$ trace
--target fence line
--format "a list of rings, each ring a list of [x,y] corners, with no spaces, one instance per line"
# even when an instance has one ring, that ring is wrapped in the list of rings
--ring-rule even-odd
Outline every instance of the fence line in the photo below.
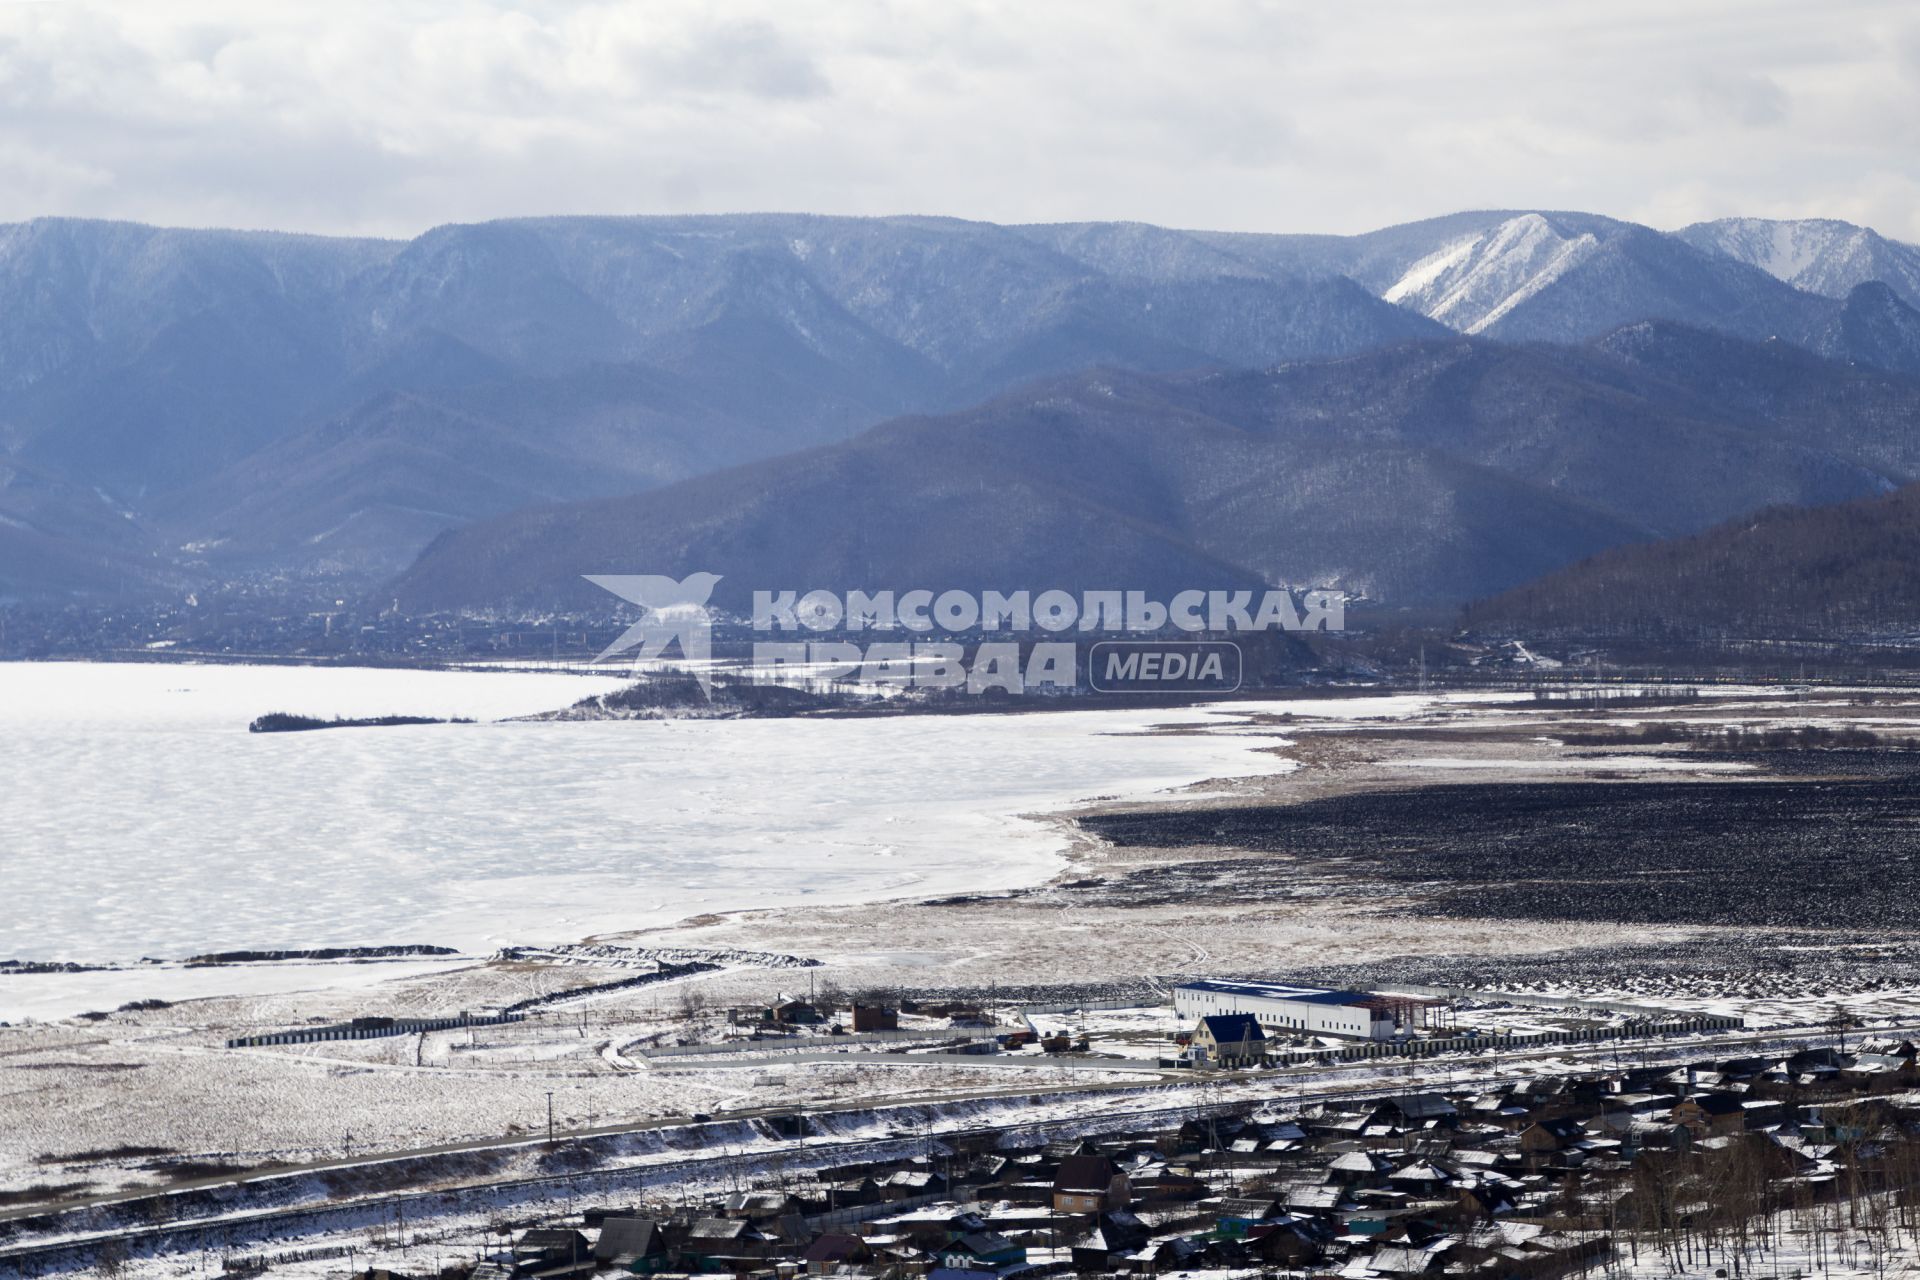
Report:
[[[1049,1004],[1028,1004],[1019,1007],[1020,1016],[1067,1014],[1082,1011],[1093,1011],[1123,1009],[1164,1007],[1168,1002],[1166,998],[1137,997]]]
[[[859,1032],[836,1036],[818,1035],[746,1040],[700,1045],[661,1046],[626,1051],[628,1055],[648,1059],[740,1054],[761,1055],[816,1051],[819,1047],[912,1041],[978,1041],[1022,1030],[1014,1027],[988,1027],[984,1028],[949,1028],[926,1031],[908,1030]]]
[[[691,1063],[660,1063],[653,1069],[666,1071],[823,1064],[892,1066],[959,1065],[989,1068],[1060,1069],[1064,1071],[1130,1071],[1157,1074],[1163,1069],[1157,1060],[1023,1054],[946,1052],[914,1053],[863,1052],[857,1050],[845,1052],[816,1051],[791,1054],[783,1058]]]
[[[348,1023],[231,1038],[224,1042],[228,1049],[311,1043],[342,1040],[360,1040],[468,1027],[524,1022],[524,1014],[510,1012],[488,1015],[462,1014],[451,1017],[420,1019],[364,1019]]]
[[[1334,1061],[1345,1062],[1384,1058],[1425,1057],[1461,1051],[1514,1049],[1549,1044],[1575,1044],[1688,1035],[1702,1032],[1745,1029],[1744,1019],[1715,1015],[1692,1015],[1649,1024],[1493,1035],[1458,1035],[1453,1037],[1403,1041],[1370,1041],[1335,1050],[1282,1050],[1265,1053],[1265,1060],[1287,1065]]]
[[[1404,993],[1453,1000],[1493,1001],[1558,1009],[1583,1009],[1660,1020],[1710,1015],[1687,1015],[1670,1008],[1610,1000],[1507,991],[1459,986],[1436,986],[1396,983],[1385,987],[1382,994]],[[1740,1019],[1733,1019],[1740,1026]]]
[[[888,1200],[803,1216],[802,1221],[806,1229],[815,1232],[828,1228],[861,1223],[941,1202],[969,1202],[973,1197],[972,1188],[962,1188]]]

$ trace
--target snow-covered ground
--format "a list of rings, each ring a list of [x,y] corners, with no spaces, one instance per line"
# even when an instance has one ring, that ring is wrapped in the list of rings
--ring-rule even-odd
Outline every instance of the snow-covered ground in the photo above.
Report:
[[[1041,881],[1056,870],[1066,839],[1054,825],[1029,818],[1094,798],[1139,797],[1209,779],[1276,773],[1292,766],[1263,748],[1280,739],[1203,709],[827,720],[487,723],[610,690],[617,681],[552,674],[182,665],[0,664],[0,736],[8,761],[8,799],[0,809],[0,857],[8,890],[0,910],[0,957],[120,962],[231,949],[430,943],[471,951],[664,924],[701,912],[1012,888]],[[401,714],[472,717],[477,723],[249,735],[247,722],[270,710],[332,717]],[[129,983],[113,972],[62,979],[76,1010],[159,993],[148,970]],[[0,1019],[45,1006],[30,976],[0,977]],[[1232,725],[1226,732],[1146,732],[1157,725]]]
[[[71,1017],[80,1012],[115,1007],[134,999],[163,999],[174,1003],[217,996],[263,996],[321,989],[353,991],[396,980],[440,974],[475,962],[462,956],[372,960],[317,960],[211,966],[143,965],[127,970],[60,972],[0,976],[0,1021],[43,1020]]]
[[[1499,714],[1505,704],[1512,704],[1512,709],[1525,710],[1531,706],[1528,695],[1512,692],[1484,691],[1478,692],[1394,694],[1331,698],[1303,698],[1236,704],[1236,709],[1244,713],[1282,716],[1301,721],[1398,721],[1431,714],[1459,711],[1480,715]]]

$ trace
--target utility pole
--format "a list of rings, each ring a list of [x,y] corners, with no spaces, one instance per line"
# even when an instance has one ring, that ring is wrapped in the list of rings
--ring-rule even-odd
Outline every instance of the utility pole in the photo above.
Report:
[[[554,1139],[553,1091],[549,1089],[546,1093],[547,1105],[547,1137],[548,1145],[553,1146]]]

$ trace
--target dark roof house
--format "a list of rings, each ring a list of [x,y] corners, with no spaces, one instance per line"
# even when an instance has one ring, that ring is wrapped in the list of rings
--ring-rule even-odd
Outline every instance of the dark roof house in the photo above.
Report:
[[[593,1248],[593,1259],[602,1265],[620,1269],[631,1269],[650,1260],[664,1259],[667,1249],[663,1231],[657,1221],[638,1217],[609,1217],[603,1220],[599,1237]]]

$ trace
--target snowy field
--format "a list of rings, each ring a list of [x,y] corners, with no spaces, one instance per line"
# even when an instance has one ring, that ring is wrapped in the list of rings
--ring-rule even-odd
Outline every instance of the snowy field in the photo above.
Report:
[[[8,802],[0,808],[0,872],[8,888],[0,914],[0,957],[117,963],[230,949],[431,943],[469,951],[660,925],[702,912],[1013,888],[1043,880],[1059,866],[1064,834],[1032,818],[1092,798],[1139,797],[1208,779],[1274,773],[1292,766],[1262,748],[1280,740],[1202,710],[828,720],[493,723],[613,689],[619,681],[554,674],[149,664],[0,664],[0,742],[7,756]],[[249,735],[247,722],[270,710],[320,716],[399,714],[472,717],[478,723]],[[113,973],[64,980],[83,1008],[111,999]],[[0,1019],[9,999],[28,1000],[33,977],[0,978]],[[1148,733],[1153,726],[1206,723],[1222,732]]]

